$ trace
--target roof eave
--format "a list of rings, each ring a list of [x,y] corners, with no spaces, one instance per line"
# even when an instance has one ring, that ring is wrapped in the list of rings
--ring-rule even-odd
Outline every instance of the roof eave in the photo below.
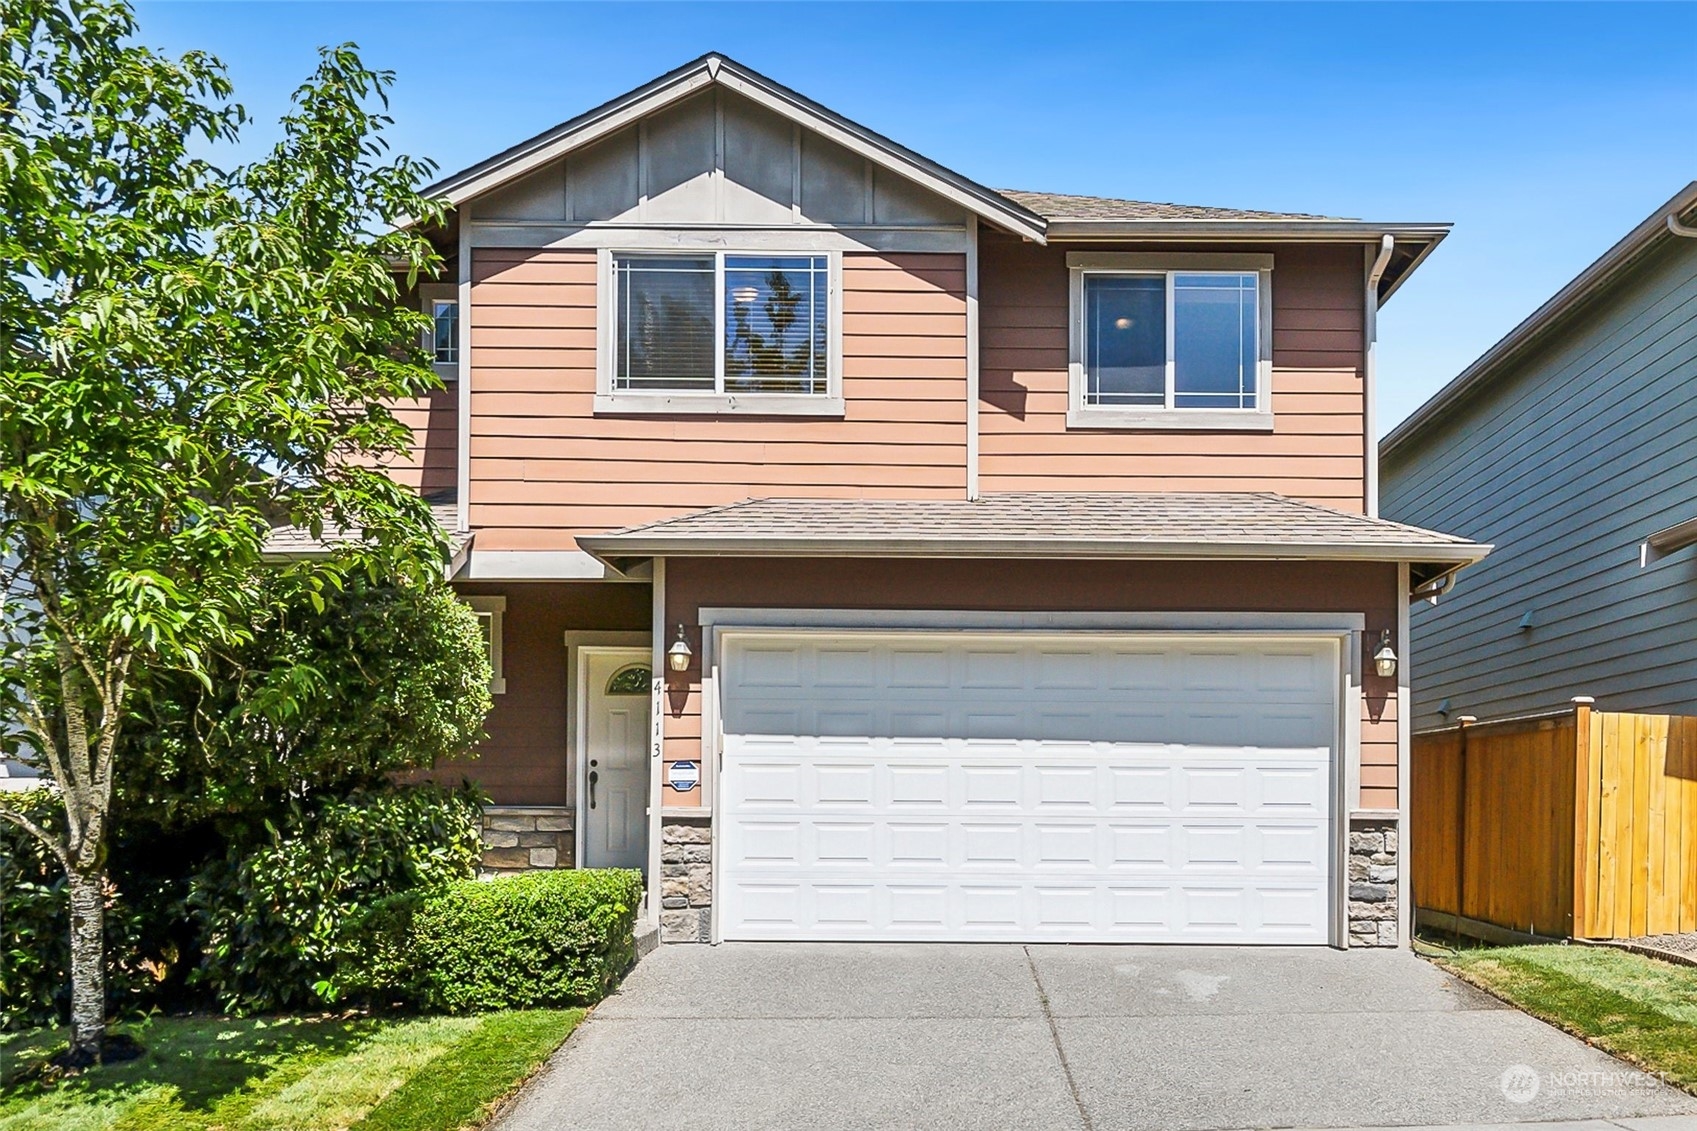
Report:
[[[1054,217],[1048,221],[1048,235],[1051,242],[1091,239],[1240,239],[1248,237],[1284,241],[1366,242],[1389,234],[1399,240],[1438,242],[1452,230],[1449,223],[1379,223],[1349,220],[1152,218],[1106,220]]]
[[[1401,422],[1379,443],[1379,456],[1383,460],[1433,422],[1444,416],[1472,391],[1489,380],[1499,368],[1542,339],[1587,300],[1613,283],[1648,251],[1664,239],[1676,238],[1668,231],[1667,219],[1679,216],[1697,204],[1697,180],[1683,188]]]
[[[627,126],[641,117],[712,86],[720,85],[807,127],[950,200],[979,217],[1036,243],[1045,243],[1047,224],[1044,218],[991,190],[717,53],[709,53],[619,97],[439,181],[424,190],[424,195],[442,198],[454,207]]]
[[[1467,565],[1480,561],[1493,547],[1469,542],[1435,544],[1389,543],[1366,546],[1348,543],[1233,543],[1031,538],[1009,539],[808,538],[587,535],[576,538],[581,549],[616,569],[635,560],[671,556],[750,557],[880,557],[972,559],[1045,558],[1141,560],[1262,560],[1422,562]]]

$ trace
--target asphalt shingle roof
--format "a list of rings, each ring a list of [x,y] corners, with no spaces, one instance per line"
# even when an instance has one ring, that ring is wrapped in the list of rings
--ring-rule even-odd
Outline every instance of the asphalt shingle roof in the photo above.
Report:
[[[305,527],[281,526],[272,529],[264,547],[264,554],[276,557],[305,556],[324,553],[337,544],[357,538],[360,532],[337,529],[326,529],[322,538],[315,538]],[[471,534],[454,531],[458,520],[457,503],[433,503],[431,508],[438,524],[449,532],[452,554],[457,556],[471,540]]]
[[[1292,213],[1140,201],[1090,196],[1002,189],[999,194],[1051,221],[1100,220],[1337,220],[1345,218],[1303,213]]]
[[[579,541],[594,554],[627,555],[656,550],[687,553],[693,544],[706,552],[758,552],[763,548],[817,543],[839,549],[861,542],[881,552],[921,553],[942,546],[979,553],[1001,550],[1045,551],[1056,556],[1110,547],[1134,556],[1139,549],[1177,556],[1178,549],[1200,547],[1226,554],[1285,548],[1305,557],[1431,556],[1441,560],[1473,560],[1489,549],[1466,539],[1268,493],[1016,493],[987,495],[977,500],[827,499],[758,499],[704,510]]]

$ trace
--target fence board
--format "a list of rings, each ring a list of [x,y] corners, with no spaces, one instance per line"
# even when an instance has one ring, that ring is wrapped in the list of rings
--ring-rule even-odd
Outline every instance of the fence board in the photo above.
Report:
[[[1597,712],[1584,705],[1567,714],[1452,728],[1413,736],[1411,807],[1415,852],[1410,868],[1417,907],[1524,932],[1603,938],[1697,930],[1697,717]]]

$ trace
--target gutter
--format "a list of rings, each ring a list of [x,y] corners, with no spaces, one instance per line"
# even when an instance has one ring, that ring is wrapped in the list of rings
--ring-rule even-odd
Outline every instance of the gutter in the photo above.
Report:
[[[1679,216],[1697,204],[1697,181],[1693,181],[1673,196],[1423,404],[1387,435],[1378,448],[1382,460],[1453,408],[1461,399],[1491,378],[1500,366],[1530,347],[1598,293],[1615,282],[1658,241],[1672,235],[1697,232],[1678,221]]]
[[[1216,543],[1043,538],[946,539],[899,537],[851,538],[775,538],[764,536],[637,538],[614,535],[578,536],[579,547],[617,570],[617,561],[666,556],[784,557],[905,557],[938,559],[1045,558],[1153,560],[1311,560],[1399,562],[1406,561],[1463,566],[1482,560],[1493,547],[1474,542],[1373,544],[1262,542]]]

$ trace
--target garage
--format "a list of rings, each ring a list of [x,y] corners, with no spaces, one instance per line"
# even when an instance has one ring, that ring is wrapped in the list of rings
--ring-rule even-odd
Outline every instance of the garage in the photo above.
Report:
[[[727,633],[720,667],[722,746],[716,878],[721,938],[751,940],[934,940],[1319,944],[1330,942],[1339,738],[1339,643],[1324,636],[833,632]]]

